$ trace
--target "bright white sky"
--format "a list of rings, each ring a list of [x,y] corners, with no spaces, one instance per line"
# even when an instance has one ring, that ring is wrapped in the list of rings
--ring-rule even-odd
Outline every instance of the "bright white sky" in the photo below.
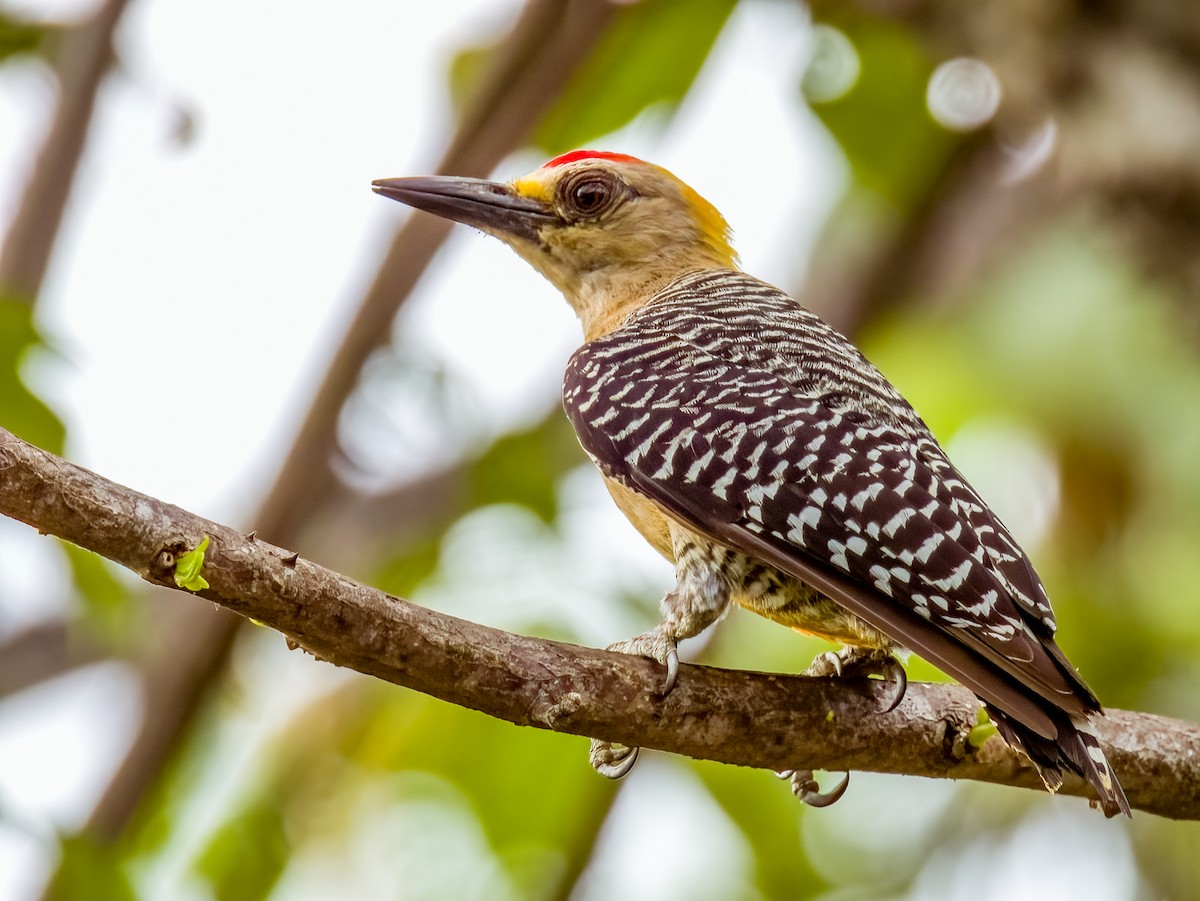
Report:
[[[408,212],[369,191],[371,178],[429,171],[449,133],[443,71],[454,48],[492,35],[517,4],[482,0],[406,5],[402,18],[393,4],[365,2],[306,6],[310,16],[282,15],[274,3],[167,4],[143,1],[134,3],[120,37],[124,72],[109,83],[39,316],[70,362],[38,367],[38,383],[71,424],[71,456],[118,480],[216,516],[261,486],[298,411],[306,407],[311,383],[358,298],[389,232]],[[838,188],[832,155],[803,133],[794,98],[803,61],[799,10],[765,5],[725,37],[727,47],[747,40],[779,48],[775,53],[737,53],[737,70],[712,65],[676,128],[664,138],[649,124],[607,142],[670,167],[721,207],[734,226],[747,268],[786,281],[795,274],[796,228],[811,230]],[[578,340],[577,325],[556,293],[500,246],[461,228],[442,268],[409,318],[412,342],[471,376],[499,418],[530,410],[527,392],[536,386],[542,397],[556,388],[558,366]],[[46,93],[38,72],[27,70],[5,76],[0,111],[23,127],[3,131],[0,214],[8,218],[41,117],[30,112]],[[177,105],[195,113],[195,141],[181,148],[170,139]],[[506,164],[497,175],[512,177],[543,162],[533,155]],[[757,127],[745,135],[720,120],[731,110]],[[763,156],[770,156],[770,191],[762,191]],[[804,208],[782,208],[779,197],[806,199]],[[170,410],[180,400],[190,414],[173,422]]]
[[[111,478],[217,519],[237,519],[263,489],[319,374],[387,239],[408,211],[370,192],[372,178],[429,172],[450,132],[444,72],[455,48],[494,36],[520,5],[512,0],[446,0],[440,4],[314,3],[281,15],[280,5],[228,0],[192,5],[137,0],[118,37],[123,70],[107,84],[39,312],[40,323],[64,358],[34,361],[32,380],[70,426],[70,457]],[[797,234],[812,234],[839,190],[838,159],[811,124],[797,119],[795,97],[806,54],[800,7],[765,3],[737,18],[669,134],[647,121],[599,144],[654,160],[675,171],[720,207],[733,225],[746,268],[785,284],[798,274]],[[540,412],[557,391],[562,364],[579,340],[577,324],[559,295],[501,245],[461,228],[405,315],[405,342],[467,379],[492,429]],[[79,823],[101,787],[137,714],[119,672],[90,672],[0,706],[0,805],[36,835],[56,823]],[[10,219],[45,120],[49,84],[35,65],[0,68],[0,228]],[[0,523],[0,629],[35,618],[60,596],[46,542],[10,523]],[[0,825],[0,899],[21,898],[45,865],[29,837]],[[38,16],[75,17],[90,5],[82,0],[27,2],[18,5]],[[182,147],[172,137],[179,107],[195,117],[194,139]],[[541,164],[539,156],[526,156],[502,165],[496,176],[510,178]],[[729,110],[756,124],[752,133],[727,127]],[[762,190],[763,158],[770,159],[770,190]],[[630,554],[648,554],[628,532]]]
[[[429,172],[450,132],[444,75],[450,54],[464,44],[488,39],[514,15],[516,0],[444,0],[435,4],[362,0],[294,6],[239,0],[186,4],[136,0],[119,35],[122,72],[107,83],[38,318],[63,355],[30,367],[35,385],[70,425],[70,457],[120,482],[218,519],[237,521],[261,493],[320,372],[388,237],[407,211],[369,191],[372,178]],[[807,54],[801,5],[762,3],[741,7],[669,133],[645,121],[596,144],[651,159],[674,171],[720,207],[733,226],[745,269],[784,286],[797,282],[804,248],[843,186],[841,162],[817,126],[797,114],[796,92]],[[578,326],[558,294],[500,244],[460,228],[404,317],[405,342],[467,379],[492,429],[538,412],[557,391],[562,364],[579,339]],[[117,672],[91,674],[0,705],[0,808],[33,834],[81,820],[102,786],[137,712]],[[48,83],[34,66],[0,68],[0,229],[9,221],[44,120]],[[60,594],[53,580],[44,539],[0,521],[0,630],[36,616]],[[0,901],[24,897],[45,864],[29,834],[0,824]],[[70,18],[89,6],[86,0],[27,0],[10,6]],[[180,106],[195,116],[194,140],[182,147],[171,138]],[[508,179],[543,162],[525,155],[502,165],[496,175]],[[650,555],[628,529],[617,525],[631,555]],[[607,882],[630,899],[654,889]],[[754,129],[730,127],[731,114]]]

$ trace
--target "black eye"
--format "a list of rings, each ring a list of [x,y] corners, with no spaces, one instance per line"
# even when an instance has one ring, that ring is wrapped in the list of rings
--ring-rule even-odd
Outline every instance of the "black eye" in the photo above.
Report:
[[[609,210],[627,193],[626,186],[608,171],[586,170],[570,178],[562,186],[560,197],[565,212],[570,216],[582,219],[595,219]]]
[[[598,180],[590,180],[582,183],[574,188],[572,192],[572,201],[574,206],[580,213],[593,214],[603,209],[608,203],[610,196],[609,186]]]

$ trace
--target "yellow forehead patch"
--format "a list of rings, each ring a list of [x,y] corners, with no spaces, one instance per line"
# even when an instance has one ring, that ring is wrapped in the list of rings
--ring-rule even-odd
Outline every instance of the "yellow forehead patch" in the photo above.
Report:
[[[552,204],[554,192],[552,180],[539,178],[540,171],[511,181],[512,188],[521,196]]]

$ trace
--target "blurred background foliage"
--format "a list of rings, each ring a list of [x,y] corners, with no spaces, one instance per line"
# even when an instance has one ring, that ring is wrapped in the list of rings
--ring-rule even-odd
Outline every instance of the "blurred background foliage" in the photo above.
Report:
[[[1200,125],[1200,19],[1175,2],[981,4],[815,0],[805,76],[795,87],[796,116],[815,115],[843,154],[850,178],[807,266],[787,288],[848,333],[914,402],[955,459],[1031,551],[1057,605],[1064,647],[1107,704],[1200,721],[1200,265]],[[0,812],[3,827],[28,833],[43,848],[50,898],[281,899],[340,896],[429,898],[1187,898],[1200,880],[1200,827],[1147,816],[1108,824],[1077,801],[1002,788],[855,775],[849,795],[830,811],[804,810],[769,774],[651,755],[625,783],[612,786],[589,771],[584,740],[518,728],[283,652],[279,637],[254,628],[191,628],[171,612],[181,601],[151,596],[89,555],[64,547],[60,563],[66,601],[57,618],[16,630],[0,619],[0,690],[8,703],[65,674],[115,666],[142,689],[144,721],[89,826],[72,835],[36,830]],[[548,392],[540,414],[498,433],[472,428],[450,373],[430,371],[399,336],[363,366],[328,454],[309,461],[308,477],[330,487],[284,538],[264,535],[408,598],[517,630],[598,645],[648,626],[669,573],[625,563],[597,507],[597,483]],[[533,2],[494,44],[459,46],[442,73],[466,136],[479,99],[524,90],[514,71],[535,67],[528,41],[573,60],[524,132],[485,150],[480,176],[523,148],[550,154],[593,143],[637,118],[667,133],[734,10],[753,17],[770,0],[652,0],[623,4]],[[0,277],[0,422],[48,450],[63,450],[65,426],[26,384],[27,358],[49,349],[34,316],[41,278],[21,280],[10,243]],[[822,646],[746,616],[733,616],[694,656],[715,665],[798,671]],[[98,85],[72,82],[60,48],[97,30],[105,47],[124,4],[112,2],[78,28],[37,22],[0,7],[0,62],[39,53],[62,80],[61,96]],[[409,448],[402,480],[368,478],[354,424],[384,407],[420,411],[438,442]],[[768,155],[744,166],[746,190],[772,190]],[[203,665],[172,666],[181,633]],[[172,710],[171,728],[155,731],[154,710]],[[579,46],[571,17],[584,21],[590,42]],[[941,678],[916,659],[912,678]],[[39,239],[47,257],[57,235],[52,226]],[[30,184],[28,203],[53,205]],[[731,111],[731,127],[754,128]]]

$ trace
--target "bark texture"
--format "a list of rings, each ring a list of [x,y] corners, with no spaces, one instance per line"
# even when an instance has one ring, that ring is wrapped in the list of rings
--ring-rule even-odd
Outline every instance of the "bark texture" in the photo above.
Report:
[[[267,543],[112,482],[28,444],[0,428],[0,512],[109,558],[153,583],[173,587],[175,560],[210,536],[202,574],[209,584],[199,595],[275,629],[317,657],[517,724],[600,738],[728,763],[779,770],[806,767],[968,779],[1040,789],[1035,772],[994,736],[976,750],[967,740],[978,704],[968,690],[954,685],[912,684],[897,710],[881,714],[874,684],[683,666],[677,688],[664,700],[652,694],[661,677],[651,661],[501,631],[422,608],[370,588]],[[1113,711],[1098,725],[1133,807],[1168,817],[1200,820],[1200,726],[1149,714]],[[1082,781],[1070,779],[1064,793],[1086,795]]]

